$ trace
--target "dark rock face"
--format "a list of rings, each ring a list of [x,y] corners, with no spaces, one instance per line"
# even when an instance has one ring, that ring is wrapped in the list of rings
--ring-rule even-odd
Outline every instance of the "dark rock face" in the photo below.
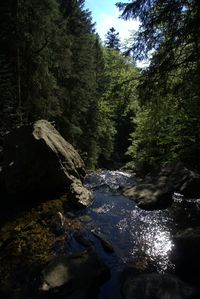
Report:
[[[172,199],[173,191],[173,187],[162,184],[157,185],[149,184],[141,184],[133,187],[125,190],[124,195],[129,197],[135,200],[139,208],[146,209],[146,210],[159,209],[166,208],[171,205],[173,201]]]
[[[172,197],[174,192],[178,192],[182,194],[186,197],[198,197],[200,194],[200,175],[197,173],[188,169],[181,163],[168,163],[160,170],[156,172],[154,171],[148,174],[140,184],[124,190],[124,195],[134,199],[139,207],[147,210],[156,209],[160,209],[169,207],[173,203],[173,199]]]
[[[20,194],[47,193],[63,191],[70,188],[68,187],[77,179],[81,185],[85,173],[83,161],[72,145],[68,143],[50,123],[44,120],[40,120],[31,125],[22,127],[10,133],[5,137],[3,167],[1,176],[8,194]]]
[[[155,273],[134,275],[136,274],[130,272],[125,279],[122,285],[122,294],[124,299],[165,299],[196,299],[198,298],[196,293],[191,287],[184,283],[176,277],[172,275],[166,274],[157,274]]]
[[[193,276],[198,277],[200,276],[200,258],[199,254],[200,250],[200,227],[195,227],[197,228],[188,228],[184,230],[177,233],[174,238],[175,247],[174,250],[174,254],[172,255],[172,259],[173,261],[176,265],[176,272],[180,275],[189,280],[194,278],[193,277]]]
[[[65,219],[64,227],[58,214],[64,214],[65,198],[63,198],[42,203],[24,214],[1,224],[0,231],[0,292],[1,298],[16,299],[39,298],[37,297],[32,297],[35,292],[37,281],[34,279],[38,277],[42,267],[43,268],[52,257],[55,252],[58,254],[62,254],[66,253],[66,243],[74,231],[79,231],[81,228],[81,223],[75,219],[70,218],[66,216]],[[61,235],[60,231],[61,227],[63,231]]]
[[[194,171],[191,170],[187,168],[181,163],[179,162],[180,163],[173,164],[169,164],[161,170],[161,175],[165,174],[174,185],[175,191],[182,193],[185,197],[196,197],[200,195],[200,175]]]
[[[198,197],[200,194],[200,175],[194,171],[191,170],[185,167],[181,162],[176,162],[178,163],[168,163],[164,166],[155,174],[156,173],[151,173],[145,177],[145,181],[147,182],[151,182],[159,184],[160,183],[170,184],[174,186],[174,191],[178,192],[182,194],[186,197]]]
[[[44,293],[48,293],[52,294],[56,292],[56,298],[84,299],[92,297],[90,294],[97,291],[99,286],[109,277],[109,271],[105,265],[99,260],[94,252],[85,251],[78,254],[73,254],[66,256],[61,256],[54,259],[46,266],[42,272],[41,279],[41,284],[40,291]]]

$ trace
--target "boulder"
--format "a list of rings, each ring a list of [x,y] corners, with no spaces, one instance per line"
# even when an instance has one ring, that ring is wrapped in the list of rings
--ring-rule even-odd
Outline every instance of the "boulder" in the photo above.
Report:
[[[73,204],[78,207],[81,208],[87,207],[88,206],[92,203],[93,199],[93,195],[92,192],[87,189],[83,186],[81,181],[76,179],[75,179],[73,183],[70,186],[70,198]]]
[[[176,192],[183,194],[185,197],[189,198],[193,197],[194,198],[200,196],[200,175],[193,171],[186,168],[182,163],[178,162],[179,163],[167,163],[159,170],[155,170],[150,173],[136,186],[134,185],[131,187],[124,189],[124,195],[129,197],[135,200],[139,207],[147,210],[156,209],[166,208],[170,206],[173,202],[173,193]]]
[[[60,256],[53,259],[44,269],[41,274],[41,282],[40,291],[43,293],[47,293],[52,294],[56,293],[56,298],[83,299],[90,298],[92,292],[96,293],[99,287],[103,282],[109,278],[109,271],[107,267],[99,260],[94,252],[85,251],[80,253],[67,255],[68,256]]]
[[[166,163],[157,173],[153,172],[149,174],[145,177],[145,182],[149,182],[158,184],[161,183],[169,184],[173,184],[174,188],[174,191],[178,192],[182,194],[186,197],[195,197],[193,198],[200,196],[200,175],[196,172],[187,168],[184,164],[180,162],[175,162],[177,163]]]
[[[187,279],[193,279],[193,276],[198,277],[199,277],[200,273],[200,258],[199,254],[200,250],[200,227],[196,227],[194,228],[188,228],[184,230],[178,232],[174,237],[174,242],[175,246],[172,255],[171,260],[175,263],[176,267],[176,272],[180,275]]]
[[[173,200],[173,189],[170,185],[160,184],[156,185],[152,184],[140,184],[131,188],[125,189],[124,194],[124,195],[129,197],[132,199],[134,199],[138,206],[139,207],[143,209],[150,210],[157,209],[161,209],[169,207],[172,204]]]
[[[150,273],[151,274],[140,274],[138,275],[134,273],[129,272],[122,283],[122,295],[124,299],[153,299],[151,298],[158,299],[195,299],[199,298],[196,293],[194,289],[183,282],[174,275]]]
[[[4,143],[4,156],[2,168],[2,178],[8,194],[30,194],[38,192],[43,193],[51,193],[66,190],[76,178],[81,182],[85,174],[84,163],[79,155],[72,145],[68,143],[50,123],[45,120],[39,120],[31,125],[23,126],[6,135]]]

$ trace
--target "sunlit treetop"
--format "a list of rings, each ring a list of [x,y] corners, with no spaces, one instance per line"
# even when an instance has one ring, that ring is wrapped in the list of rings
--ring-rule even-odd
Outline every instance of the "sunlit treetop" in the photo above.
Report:
[[[140,27],[135,41],[131,48],[131,50],[136,58],[140,60],[146,59],[151,51],[154,51],[154,62],[161,64],[164,64],[167,69],[175,68],[180,65],[185,65],[189,63],[193,63],[199,60],[200,34],[200,1],[196,0],[165,0],[167,1],[159,0],[135,0],[128,3],[118,2],[117,6],[122,12],[122,18],[127,19],[134,18],[140,20]]]

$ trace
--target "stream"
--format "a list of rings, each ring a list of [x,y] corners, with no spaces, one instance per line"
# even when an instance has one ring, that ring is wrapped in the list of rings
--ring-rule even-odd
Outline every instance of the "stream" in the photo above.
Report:
[[[95,294],[91,293],[91,298],[104,299],[122,299],[121,291],[126,281],[126,275],[132,272],[134,277],[141,277],[147,273],[157,273],[155,277],[146,275],[147,279],[153,279],[150,286],[156,285],[158,290],[162,290],[164,296],[170,287],[170,296],[166,297],[155,296],[145,297],[144,280],[139,290],[143,292],[138,298],[200,298],[181,295],[187,293],[188,288],[177,279],[181,279],[199,290],[199,272],[200,264],[199,260],[200,240],[200,199],[186,199],[179,194],[174,194],[174,201],[171,207],[161,210],[148,211],[138,208],[134,201],[123,195],[123,188],[136,185],[141,182],[132,172],[124,171],[112,171],[106,170],[88,173],[83,184],[94,193],[94,200],[89,207],[82,209],[67,204],[65,193],[58,198],[41,202],[37,201],[18,201],[14,204],[9,201],[4,200],[4,210],[1,214],[0,262],[1,269],[0,274],[0,297],[9,299],[18,298],[35,299],[44,298],[87,298],[82,292],[86,291],[90,284],[94,285]],[[72,288],[61,288],[59,297],[56,288],[54,297],[54,286],[50,294],[40,293],[42,282],[46,282],[46,278],[42,278],[43,271],[48,267],[47,262],[51,264],[63,257],[67,263],[67,267],[74,263],[80,263],[80,269],[77,265],[71,270],[72,277],[69,284]],[[181,253],[178,249],[175,236],[177,232],[185,230],[189,228],[196,229],[195,237],[190,231],[187,241],[186,254],[181,257]],[[100,270],[100,264],[95,264],[99,257],[105,269],[98,281],[96,275],[89,272]],[[84,262],[88,253],[91,268]],[[62,297],[62,290],[68,293]],[[53,283],[57,281],[53,273]],[[168,280],[162,284],[163,277]],[[100,290],[95,288],[97,282],[97,287],[101,285]],[[79,288],[75,284],[81,281]],[[86,276],[85,269],[90,269]],[[77,266],[78,272],[73,274]],[[173,275],[158,275],[160,274],[175,274]],[[63,277],[61,272],[59,279]],[[149,288],[149,282],[145,285]],[[73,293],[73,282],[75,287]]]
[[[91,206],[78,213],[78,217],[83,222],[86,229],[83,233],[84,237],[90,240],[94,245],[98,255],[109,266],[111,273],[111,277],[109,281],[102,286],[98,299],[102,299],[121,298],[119,287],[119,275],[123,270],[129,266],[136,266],[140,269],[150,269],[159,273],[173,273],[174,265],[170,260],[170,256],[174,245],[172,240],[172,236],[175,232],[178,226],[175,216],[171,208],[163,210],[147,211],[138,208],[134,202],[128,198],[120,194],[121,187],[137,184],[135,177],[130,172],[116,171],[101,171],[103,172],[91,173],[86,177],[85,182],[86,187],[93,190],[95,198]],[[114,253],[108,253],[102,248],[101,243],[91,232],[94,232],[101,236],[110,243],[114,250]],[[72,239],[70,246],[72,251],[81,250],[80,246]],[[175,194],[175,205],[179,205],[182,200],[181,195]]]

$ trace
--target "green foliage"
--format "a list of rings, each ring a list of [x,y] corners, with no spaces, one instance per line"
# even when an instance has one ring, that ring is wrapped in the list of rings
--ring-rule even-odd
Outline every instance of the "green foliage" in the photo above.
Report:
[[[115,32],[117,31],[112,27],[112,29],[111,27],[107,33],[105,43],[106,47],[112,49],[119,51],[120,49],[120,43],[119,32]]]
[[[136,91],[138,72],[129,58],[125,58],[121,53],[115,50],[107,48],[104,48],[104,54],[105,66],[103,75],[102,75],[104,87],[99,103],[100,118],[99,121],[99,147],[103,149],[100,154],[100,162],[106,165],[106,163],[112,160],[116,164],[123,164],[126,160],[125,153],[129,144],[129,135],[133,128],[132,122],[131,120],[135,113],[137,96]]]
[[[22,125],[41,118],[53,121],[67,139],[82,152],[88,155],[87,164],[95,164],[98,158],[97,134],[98,110],[98,100],[100,92],[102,61],[101,47],[99,39],[94,32],[90,11],[84,9],[84,1],[68,0],[60,0],[28,1],[22,0],[8,1],[2,0],[0,5],[1,9],[1,16],[0,21],[1,29],[0,36],[1,40],[0,61],[1,121],[0,125],[3,132],[8,131],[17,125]]]
[[[200,26],[199,18],[200,2],[195,0],[189,1],[161,1],[157,0],[145,1],[136,0],[129,3],[118,3],[118,7],[123,10],[122,15],[125,19],[137,17],[141,22],[140,29],[132,46],[128,49],[134,56],[141,60],[148,57],[151,52],[150,67],[143,71],[143,76],[140,81],[139,88],[140,109],[134,121],[136,129],[131,136],[131,140],[132,144],[129,148],[128,153],[133,160],[133,164],[137,166],[147,165],[151,168],[166,161],[177,160],[181,160],[190,166],[200,169],[200,123],[199,119],[200,105],[200,89],[199,85],[200,79],[200,60],[199,56],[200,38]]]

